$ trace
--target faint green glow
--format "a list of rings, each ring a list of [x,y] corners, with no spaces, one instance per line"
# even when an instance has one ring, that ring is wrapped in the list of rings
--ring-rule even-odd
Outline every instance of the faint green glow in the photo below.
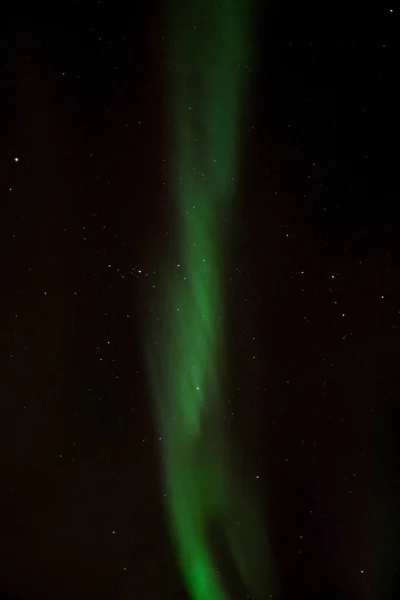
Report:
[[[171,160],[173,175],[175,265],[159,265],[166,275],[152,319],[142,330],[148,345],[149,367],[162,443],[166,509],[177,558],[192,600],[226,600],[230,598],[229,585],[224,579],[224,569],[212,543],[215,527],[220,529],[239,581],[256,598],[272,588],[266,575],[270,570],[264,524],[253,493],[240,478],[239,471],[225,440],[224,417],[227,401],[223,383],[226,378],[223,281],[230,243],[226,223],[234,218],[235,179],[238,169],[241,123],[251,55],[250,23],[252,17],[249,0],[223,0],[217,3],[209,0],[171,1],[168,20],[169,58],[169,86],[168,117],[172,123]]]

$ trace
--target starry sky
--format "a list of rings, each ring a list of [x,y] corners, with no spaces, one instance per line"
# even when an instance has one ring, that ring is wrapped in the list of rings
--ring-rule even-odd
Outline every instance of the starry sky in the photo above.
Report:
[[[152,405],[152,388],[140,338],[155,296],[170,267],[159,258],[168,254],[173,233],[171,146],[167,133],[171,117],[166,108],[168,76],[174,67],[167,52],[168,0],[142,3],[102,0],[7,5],[0,21],[0,178],[1,200],[0,239],[0,371],[0,600],[137,599],[192,600],[185,587],[166,524],[161,466],[163,450]],[[232,444],[242,458],[230,466],[255,493],[267,519],[272,568],[279,583],[273,600],[392,600],[400,589],[398,504],[400,500],[398,423],[399,417],[400,228],[398,217],[396,54],[399,20],[395,3],[364,4],[273,1],[255,3],[251,62],[245,66],[248,84],[236,203],[238,216],[230,265],[222,283],[228,306],[229,381],[224,415]],[[251,596],[233,591],[231,600],[244,600]]]

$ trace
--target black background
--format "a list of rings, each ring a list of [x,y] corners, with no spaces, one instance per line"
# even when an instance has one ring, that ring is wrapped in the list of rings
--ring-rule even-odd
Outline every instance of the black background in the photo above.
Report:
[[[167,245],[171,222],[165,101],[168,76],[165,5],[101,1],[10,4],[2,8],[0,47],[0,188],[1,192],[0,365],[0,599],[187,598],[165,527],[159,471],[161,450],[155,425],[139,331],[160,279],[159,255]],[[257,478],[260,502],[265,504],[276,573],[282,590],[276,598],[378,600],[397,598],[399,545],[398,500],[399,335],[398,104],[397,60],[398,12],[394,4],[285,2],[260,2],[256,7],[253,62],[241,163],[240,220],[232,271],[225,276],[232,317],[232,379],[229,394],[233,441],[246,456],[249,481]]]

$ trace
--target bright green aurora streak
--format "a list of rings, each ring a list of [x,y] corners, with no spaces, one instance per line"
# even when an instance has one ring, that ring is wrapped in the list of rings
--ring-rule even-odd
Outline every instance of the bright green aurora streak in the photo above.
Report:
[[[248,484],[242,476],[226,443],[226,405],[224,401],[224,372],[226,360],[224,322],[224,293],[223,284],[230,244],[226,223],[235,218],[234,198],[243,98],[249,72],[251,4],[248,0],[171,0],[168,20],[170,77],[169,111],[172,124],[172,141],[173,196],[176,209],[174,239],[176,256],[174,268],[159,264],[165,276],[157,306],[144,330],[163,453],[163,470],[167,516],[177,557],[186,586],[193,600],[226,600],[235,596],[240,588],[256,598],[266,598],[272,587],[263,519]],[[218,555],[213,542],[216,538],[223,539],[230,566]]]

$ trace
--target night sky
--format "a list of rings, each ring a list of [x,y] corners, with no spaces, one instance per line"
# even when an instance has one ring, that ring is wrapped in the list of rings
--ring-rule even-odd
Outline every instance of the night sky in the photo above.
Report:
[[[7,5],[0,20],[0,181],[1,197],[0,230],[0,428],[0,600],[142,599],[189,600],[167,527],[161,471],[162,453],[142,337],[157,289],[167,275],[174,217],[167,89],[171,68],[167,47],[169,2],[65,1]],[[229,361],[225,416],[243,485],[253,486],[267,520],[272,569],[279,584],[273,600],[393,600],[400,593],[399,430],[400,222],[398,218],[397,54],[399,23],[396,3],[316,3],[285,1],[255,3],[252,57],[249,65],[235,206],[238,214],[230,267],[223,280],[227,306]],[[251,598],[233,589],[232,600]]]

